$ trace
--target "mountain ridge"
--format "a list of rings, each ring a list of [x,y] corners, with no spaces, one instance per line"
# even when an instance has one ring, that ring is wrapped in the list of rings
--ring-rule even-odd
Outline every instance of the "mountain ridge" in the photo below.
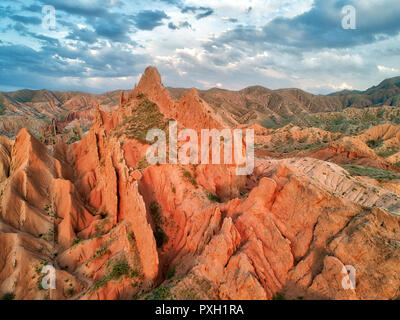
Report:
[[[220,88],[211,88],[207,90],[197,90],[200,98],[210,105],[215,112],[230,125],[251,124],[260,124],[268,128],[280,127],[301,115],[310,115],[325,112],[341,112],[349,108],[363,109],[387,105],[396,107],[400,106],[400,77],[385,79],[379,84],[364,91],[350,91],[346,90],[326,95],[315,95],[300,89],[292,88],[272,90],[259,85],[250,86],[237,91]],[[0,133],[12,137],[27,123],[25,119],[19,119],[14,117],[28,117],[33,124],[30,128],[35,134],[39,134],[40,128],[49,124],[53,119],[64,127],[68,126],[70,122],[76,120],[88,128],[93,118],[94,110],[97,105],[104,110],[109,112],[116,109],[119,103],[120,93],[129,94],[132,90],[116,90],[98,94],[87,93],[78,91],[52,91],[45,89],[37,90],[24,89],[16,91],[0,93]],[[174,100],[178,100],[192,89],[167,87],[166,89]],[[7,132],[1,128],[8,128]]]

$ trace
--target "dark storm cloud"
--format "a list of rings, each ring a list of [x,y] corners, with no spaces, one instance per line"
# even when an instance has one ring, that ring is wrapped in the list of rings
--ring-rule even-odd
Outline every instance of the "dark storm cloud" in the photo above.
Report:
[[[199,20],[207,17],[212,15],[215,12],[211,9],[208,9],[208,10],[202,13],[200,13],[196,15],[196,19]]]
[[[208,7],[202,7],[190,6],[186,6],[181,8],[181,12],[184,13],[190,13],[188,12],[195,14],[196,19],[199,20],[207,17],[213,14],[214,12],[214,10],[212,8]]]
[[[110,5],[110,1],[105,0],[87,1],[76,1],[54,0],[41,0],[40,2],[45,5],[50,5],[54,6],[56,10],[60,10],[70,14],[79,16],[84,17],[102,17],[106,18],[109,14],[109,9],[115,7],[114,5]]]
[[[261,28],[261,29],[249,26],[239,26],[232,30],[224,33],[218,38],[216,42],[227,43],[238,41],[249,43],[256,43],[272,44],[307,49],[330,48],[344,48],[373,43],[379,39],[397,35],[400,30],[400,8],[398,4],[398,0],[383,0],[370,5],[354,0],[334,0],[330,1],[322,0],[316,0],[311,10],[293,18],[276,18]],[[356,8],[357,26],[356,30],[346,30],[342,28],[342,21],[343,17],[342,8],[346,5],[352,5]]]
[[[163,20],[165,19],[169,19],[168,15],[163,11],[157,10],[151,11],[153,10],[145,10],[140,12],[134,16],[134,24],[138,29],[143,30],[152,30],[159,26],[163,25]]]
[[[89,44],[93,44],[97,42],[99,38],[97,33],[93,31],[86,28],[80,29],[74,26],[71,26],[72,29],[66,37],[66,39],[81,41]]]
[[[191,29],[192,27],[190,23],[186,21],[182,22],[181,21],[178,25],[172,22],[171,21],[168,25],[168,28],[172,30],[187,29]]]
[[[18,22],[18,23],[8,25],[7,29],[10,30],[15,30],[20,35],[25,37],[29,37],[43,42],[44,41],[56,46],[59,45],[59,40],[48,36],[33,32],[23,24]]]
[[[104,78],[117,77],[128,77],[141,72],[150,63],[146,56],[131,53],[118,46],[109,48],[103,48],[95,55],[91,54],[89,48],[84,44],[74,49],[63,46],[57,46],[50,43],[43,46],[41,50],[34,50],[28,46],[20,45],[0,45],[0,68],[2,71],[0,74],[0,86],[22,86],[35,89],[45,88],[55,88],[59,79],[63,77],[71,77],[83,79],[90,77],[100,77]],[[63,88],[58,88],[67,90],[73,88],[67,86]]]
[[[133,31],[132,27],[135,17],[131,15],[112,11],[123,6],[123,2],[120,1],[112,2],[108,0],[101,0],[79,3],[71,3],[67,1],[59,0],[40,0],[44,4],[55,6],[56,11],[62,11],[68,14],[72,17],[84,19],[87,24],[95,31],[81,30],[77,29],[73,24],[69,24],[71,29],[67,38],[69,39],[83,41],[89,43],[94,43],[98,39],[104,38],[112,41],[123,42],[131,42],[129,34]],[[64,26],[69,25],[63,18],[66,23],[63,23]]]
[[[171,21],[168,25],[168,28],[172,30],[178,30],[179,28],[177,25],[172,22]]]
[[[25,24],[35,25],[39,25],[43,22],[42,21],[40,18],[32,16],[13,15],[9,16],[9,17],[11,20]]]
[[[61,85],[61,79],[66,78],[80,79],[99,78],[103,79],[129,77],[136,75],[143,71],[150,62],[147,55],[134,53],[133,48],[137,47],[136,42],[129,37],[139,29],[151,30],[162,24],[162,20],[169,17],[162,11],[140,11],[135,14],[128,10],[124,11],[120,9],[123,3],[109,0],[97,0],[75,3],[58,0],[38,0],[24,6],[0,6],[0,13],[4,13],[11,21],[4,30],[6,32],[13,31],[17,32],[21,39],[37,40],[41,47],[33,49],[28,45],[14,44],[8,41],[0,42],[0,65],[2,72],[0,76],[0,87],[20,87],[39,88],[43,87],[54,88]],[[65,37],[41,28],[43,5],[51,5],[55,7],[57,20],[57,32],[62,31],[67,32]],[[73,88],[73,84],[65,84],[58,89],[68,89]],[[75,40],[70,45],[66,45],[65,40]]]

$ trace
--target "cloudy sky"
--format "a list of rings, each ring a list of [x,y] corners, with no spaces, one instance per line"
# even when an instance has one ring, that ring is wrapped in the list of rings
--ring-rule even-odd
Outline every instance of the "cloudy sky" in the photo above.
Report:
[[[9,91],[23,88],[99,92],[132,88],[147,65],[154,65],[159,69],[165,85],[176,87],[196,87],[202,89],[217,87],[237,90],[252,85],[261,85],[272,89],[292,87],[297,87],[313,93],[328,93],[345,89],[365,89],[380,82],[384,79],[400,75],[400,0],[169,0],[81,0],[77,1],[55,0],[0,0],[0,90]],[[341,10],[349,4],[356,9],[356,29],[343,29],[342,22],[345,15]],[[47,10],[49,5],[55,8],[55,28],[52,27],[51,12]]]

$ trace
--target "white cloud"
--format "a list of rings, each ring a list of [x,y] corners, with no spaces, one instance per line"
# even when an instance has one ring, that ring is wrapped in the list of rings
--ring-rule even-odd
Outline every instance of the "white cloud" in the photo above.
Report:
[[[381,66],[383,65],[378,65],[377,67],[380,72],[385,73],[399,73],[399,69],[389,67]]]

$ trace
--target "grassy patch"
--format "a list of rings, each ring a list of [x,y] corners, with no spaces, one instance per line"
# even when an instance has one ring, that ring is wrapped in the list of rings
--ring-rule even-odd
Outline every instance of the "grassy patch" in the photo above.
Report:
[[[207,197],[210,201],[220,203],[222,203],[222,200],[215,194],[208,192],[207,193]]]
[[[69,297],[73,296],[74,292],[74,288],[72,287],[70,288],[69,288],[65,291],[65,295]]]
[[[168,241],[168,238],[163,229],[163,223],[164,223],[163,219],[160,205],[156,202],[152,202],[150,206],[150,213],[153,219],[154,225],[154,235],[156,242],[158,248],[162,247],[162,245]]]
[[[103,219],[98,221],[95,226],[95,230],[96,232],[95,237],[98,237],[104,234],[105,230],[104,230],[107,224],[108,225],[110,221],[111,220],[107,217]]]
[[[170,292],[170,288],[169,288],[165,286],[160,286],[149,293],[144,299],[147,300],[174,300],[176,299],[175,295],[174,295]]]
[[[94,284],[94,289],[96,290],[106,285],[108,284],[106,283],[108,283],[110,279],[107,277],[103,277],[103,278]]]
[[[275,117],[265,119],[262,123],[263,126],[270,129],[278,129],[290,124],[301,127],[318,128],[332,132],[338,132],[346,134],[354,135],[358,134],[364,130],[380,124],[388,123],[399,124],[400,122],[400,111],[398,108],[390,107],[375,107],[359,109],[357,108],[347,108],[341,112],[330,112],[310,114],[308,113],[302,113],[280,119],[276,119]],[[379,140],[377,144],[371,141],[373,148],[377,148],[379,144]]]
[[[167,278],[168,280],[174,277],[175,273],[175,267],[174,267],[170,269],[167,275]]]
[[[130,273],[131,269],[129,265],[126,261],[120,261],[113,265],[111,271],[110,276],[111,274],[111,279],[116,280],[117,280],[124,275],[128,275]]]
[[[136,245],[136,241],[134,233],[130,231],[126,233],[126,235],[130,246],[133,250],[133,255],[134,253],[133,260],[133,268],[134,268],[131,273],[131,277],[137,277],[141,275],[142,269],[142,265],[140,255]]]
[[[96,290],[106,285],[109,281],[114,280],[114,281],[118,280],[122,277],[124,276],[128,276],[132,274],[132,272],[131,268],[127,262],[123,259],[114,263],[109,269],[107,274],[99,281],[94,285],[94,289]]]
[[[147,143],[146,136],[148,132],[152,129],[159,129],[163,130],[167,128],[168,122],[164,118],[163,114],[159,110],[157,105],[149,100],[145,99],[138,104],[133,110],[133,114],[129,117],[125,118],[115,129],[115,136],[119,137],[125,135],[131,139],[135,139],[143,143]]]
[[[138,164],[138,168],[139,170],[143,170],[150,166],[145,156],[141,158]]]
[[[127,234],[127,238],[131,245],[134,245],[136,240],[135,237],[134,233],[131,231],[130,230]]]
[[[137,94],[137,99],[143,99],[145,96],[145,94],[140,92]]]
[[[273,293],[272,300],[286,300],[285,295],[282,293],[278,292],[274,294]]]
[[[386,158],[391,156],[397,153],[398,151],[399,150],[392,148],[388,148],[390,149],[386,149],[381,151],[377,153],[377,155],[383,158]]]
[[[76,238],[73,238],[71,246],[73,247],[77,245],[81,242],[81,239],[74,237]]]
[[[372,149],[375,149],[381,146],[382,146],[383,142],[380,138],[379,140],[370,140],[365,143]]]
[[[400,179],[400,176],[390,171],[370,167],[366,167],[357,165],[343,165],[342,167],[349,172],[351,176],[364,176],[380,181],[391,180]]]
[[[130,276],[131,278],[138,277],[140,276],[140,272],[136,269],[135,269],[130,272]]]
[[[193,174],[193,175],[187,170],[183,168],[182,169],[182,174],[183,178],[192,184],[193,186],[197,187],[198,185],[196,179],[196,174]]]
[[[258,149],[266,149],[267,151],[282,154],[286,154],[294,152],[307,150],[322,149],[326,147],[327,143],[323,142],[311,144],[305,143],[295,142],[281,141],[277,141],[273,144],[268,146],[263,146]]]
[[[1,299],[2,300],[13,300],[15,298],[15,294],[10,292],[5,294],[4,294]]]
[[[78,136],[73,136],[69,138],[67,142],[68,146],[70,144],[72,144],[81,140],[82,139]]]
[[[93,257],[94,259],[99,258],[106,254],[108,251],[109,253],[108,246],[106,245],[104,246],[103,246],[97,249]]]
[[[55,230],[52,228],[48,230],[47,234],[41,235],[40,238],[46,241],[54,241],[55,237]]]
[[[7,111],[7,103],[6,99],[2,93],[0,93],[0,116],[5,115]]]

